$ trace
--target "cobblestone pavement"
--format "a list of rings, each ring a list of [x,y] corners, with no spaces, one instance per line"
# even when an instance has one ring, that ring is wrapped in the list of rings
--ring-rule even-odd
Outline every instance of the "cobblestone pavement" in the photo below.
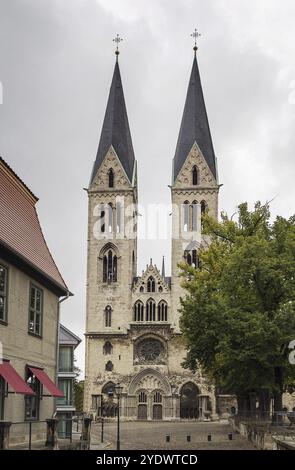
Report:
[[[228,440],[228,434],[232,432],[230,426],[225,422],[120,422],[121,450],[167,450],[172,449],[185,450],[189,449],[194,450],[255,450],[254,446],[238,434],[233,433],[233,441]],[[108,449],[116,449],[117,430],[115,422],[105,422],[104,431],[104,441],[110,443]],[[94,446],[100,443],[100,423],[92,423],[91,439]],[[166,435],[170,435],[170,442],[166,444]],[[212,437],[212,441],[208,442],[207,437],[210,433]],[[187,442],[187,435],[191,435],[191,442]]]

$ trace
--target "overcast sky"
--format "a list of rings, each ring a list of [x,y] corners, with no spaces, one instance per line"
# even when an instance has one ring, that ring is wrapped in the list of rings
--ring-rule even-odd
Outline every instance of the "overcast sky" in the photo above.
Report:
[[[82,188],[87,186],[96,153],[115,60],[113,39],[118,32],[124,39],[119,60],[135,153],[138,162],[140,203],[145,205],[149,202],[168,204],[170,199],[171,164],[175,149],[193,57],[191,32],[197,27],[202,35],[199,41],[198,59],[215,151],[218,161],[220,183],[224,184],[220,194],[220,209],[233,213],[239,202],[273,199],[272,213],[288,217],[294,212],[295,86],[295,2],[290,0],[137,0],[0,0],[0,78],[3,88],[3,103],[0,107],[0,153],[39,198],[38,211],[45,236],[56,262],[75,297],[62,304],[62,322],[83,339],[85,320],[85,290],[87,219],[87,196]],[[170,271],[170,241],[143,241],[139,243],[139,273],[151,257],[159,266],[164,253]],[[79,367],[84,368],[84,347],[80,346],[77,353]]]

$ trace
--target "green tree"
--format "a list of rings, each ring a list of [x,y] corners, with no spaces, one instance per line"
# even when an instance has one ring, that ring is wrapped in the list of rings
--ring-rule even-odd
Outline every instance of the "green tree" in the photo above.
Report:
[[[205,215],[202,220],[204,233],[210,236],[210,245],[202,248],[199,254],[200,265],[197,269],[182,263],[183,286],[188,294],[181,301],[181,327],[187,343],[188,351],[184,366],[194,370],[199,367],[212,379],[223,388],[237,395],[240,412],[251,409],[251,396],[259,399],[260,411],[268,411],[270,396],[274,397],[275,411],[282,410],[282,393],[288,387],[293,387],[295,370],[288,362],[288,345],[295,337],[295,216],[287,220],[279,216],[271,224],[268,204],[263,206],[258,201],[253,212],[248,209],[247,203],[241,204],[238,209],[237,220],[233,220],[223,213],[221,223]]]
[[[79,377],[82,371],[79,368],[76,364],[77,361],[75,357],[74,360],[74,371],[76,374],[76,376],[74,380],[74,405],[75,407],[77,412],[83,412],[83,408],[84,388],[84,380],[79,380]]]
[[[77,412],[83,412],[83,406],[84,388],[84,380],[78,381],[79,380],[74,380],[74,399],[75,407]]]

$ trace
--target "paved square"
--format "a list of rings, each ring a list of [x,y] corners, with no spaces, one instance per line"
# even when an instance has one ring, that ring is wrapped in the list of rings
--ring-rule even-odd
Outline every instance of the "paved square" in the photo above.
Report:
[[[189,449],[194,450],[255,450],[254,446],[238,434],[233,433],[233,441],[228,440],[228,434],[232,432],[231,427],[225,422],[197,422],[193,421],[187,422],[124,422],[120,423],[121,445],[121,450],[167,450],[172,449],[185,450]],[[116,449],[117,430],[115,422],[106,422],[104,428],[104,442],[110,442],[109,449]],[[100,423],[92,423],[92,444],[100,444],[101,427]],[[166,435],[170,435],[170,442],[166,443]],[[191,435],[191,442],[187,442],[187,435]],[[212,441],[208,442],[207,438],[210,433]]]

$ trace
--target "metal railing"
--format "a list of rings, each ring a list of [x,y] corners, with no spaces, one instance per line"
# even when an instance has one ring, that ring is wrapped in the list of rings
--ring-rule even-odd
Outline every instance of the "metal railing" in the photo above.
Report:
[[[27,421],[13,422],[10,427],[10,437],[9,439],[10,443],[9,448],[13,450],[35,450],[45,448],[47,436],[47,420],[31,420]],[[82,431],[82,425],[84,414],[74,416],[71,418],[62,418],[58,419],[57,434],[59,446],[62,447],[70,446],[74,442],[80,443]]]

